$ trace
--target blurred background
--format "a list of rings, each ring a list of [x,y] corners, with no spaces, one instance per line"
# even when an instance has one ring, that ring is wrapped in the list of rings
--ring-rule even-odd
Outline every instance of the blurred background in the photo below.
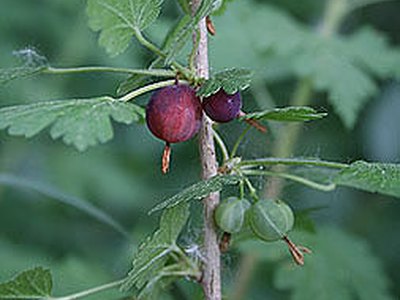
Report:
[[[56,296],[66,294],[122,277],[129,269],[133,251],[142,238],[156,227],[157,215],[148,216],[147,211],[157,203],[199,179],[199,162],[196,140],[173,146],[172,170],[166,177],[160,174],[160,160],[163,144],[154,138],[143,125],[123,126],[115,125],[115,137],[112,141],[81,153],[44,133],[30,139],[8,136],[3,130],[0,134],[0,280],[5,280],[22,270],[37,265],[49,266],[54,272]],[[321,245],[321,254],[332,252],[332,256],[321,257],[321,270],[311,271],[304,275],[287,275],[287,253],[277,255],[285,247],[243,243],[224,256],[224,284],[228,294],[238,293],[246,299],[398,299],[400,292],[399,257],[400,203],[393,198],[341,188],[330,193],[318,192],[287,182],[281,196],[302,215],[307,215],[300,229],[308,231],[305,244]],[[252,87],[244,93],[244,106],[247,111],[289,104],[295,90],[306,77],[320,74],[289,59],[299,56],[307,39],[296,41],[296,31],[323,35],[326,18],[326,2],[319,0],[291,1],[237,1],[228,4],[226,12],[213,18],[218,34],[210,40],[210,58],[213,72],[229,67],[247,67],[256,71]],[[400,163],[400,83],[400,59],[389,64],[392,69],[375,72],[366,64],[359,68],[373,84],[374,92],[364,94],[355,122],[349,121],[329,99],[335,91],[325,84],[312,83],[309,104],[330,114],[323,120],[302,125],[297,144],[290,149],[289,156],[301,156],[348,162],[360,160]],[[150,53],[134,42],[125,54],[112,59],[97,44],[97,35],[88,28],[84,1],[44,0],[0,0],[0,68],[12,67],[18,63],[18,50],[31,49],[46,57],[52,66],[62,67],[90,65],[107,65],[123,67],[142,68],[151,61]],[[126,77],[107,74],[45,75],[13,81],[0,88],[0,106],[50,100],[115,94],[118,85]],[[379,48],[382,35],[386,38],[386,46],[394,51],[400,42],[400,1],[386,1],[371,3],[353,0],[359,6],[343,17],[334,29],[343,40],[364,27],[380,32],[365,42],[365,50]],[[82,212],[38,192],[34,189],[56,189],[59,193],[88,201],[105,211],[121,224],[129,234],[129,238]],[[266,136],[252,130],[239,149],[243,157],[252,158],[270,156],[275,144],[285,137],[280,124],[268,124],[271,132]],[[180,13],[175,1],[165,1],[161,17],[146,33],[159,45]],[[181,281],[159,299],[192,299],[201,292],[192,284]],[[244,125],[236,121],[219,127],[228,144],[232,145]],[[189,245],[198,242],[201,230],[192,225],[184,241]],[[332,82],[347,81],[347,67],[331,78]],[[119,299],[118,292],[98,295],[92,299]],[[384,64],[380,55],[369,56],[365,59]],[[328,286],[332,291],[318,291],[318,285]],[[262,190],[264,181],[257,179],[254,184]],[[322,234],[325,239],[312,238],[313,232]],[[370,281],[377,283],[376,289],[367,287]],[[137,102],[145,104],[149,96],[144,96]],[[247,278],[237,278],[238,269]],[[335,36],[327,33],[326,43]],[[297,241],[304,243],[300,232]],[[297,49],[293,43],[303,44]],[[359,292],[364,286],[366,293]]]

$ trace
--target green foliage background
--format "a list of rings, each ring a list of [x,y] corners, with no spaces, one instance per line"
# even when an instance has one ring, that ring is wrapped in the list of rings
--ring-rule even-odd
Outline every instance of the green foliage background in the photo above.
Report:
[[[151,136],[145,126],[114,124],[115,138],[110,142],[81,153],[43,134],[29,140],[0,133],[0,280],[6,280],[19,271],[38,265],[48,266],[54,271],[55,295],[70,293],[123,276],[129,269],[134,248],[144,236],[157,227],[157,215],[148,216],[147,211],[170,195],[175,194],[200,178],[196,140],[173,146],[172,171],[166,177],[160,174],[161,143]],[[315,84],[320,91],[314,95],[313,104],[330,114],[325,119],[304,125],[304,131],[294,154],[348,162],[360,159],[400,163],[400,100],[400,87],[397,80],[385,80],[385,75],[400,78],[400,56],[384,60],[386,46],[374,48],[382,42],[373,33],[353,47],[354,60],[348,65],[334,64],[339,69],[316,71],[309,57],[301,51],[305,44],[316,42],[302,35],[295,39],[293,32],[301,34],[306,26],[316,27],[323,8],[322,1],[242,1],[238,0],[229,4],[226,14],[214,18],[218,36],[211,38],[210,53],[213,72],[229,67],[246,67],[255,70],[255,80],[244,96],[246,110],[272,108],[271,95],[279,106],[287,104],[296,83],[296,77],[321,72],[327,76],[317,77]],[[347,253],[368,265],[376,277],[357,282],[357,289],[368,286],[368,282],[389,277],[392,298],[400,295],[399,257],[400,203],[393,198],[342,188],[332,193],[316,192],[291,183],[286,185],[284,197],[296,210],[320,207],[309,215],[329,242],[317,241],[324,253],[329,253],[329,243],[342,243],[344,250],[351,242],[336,232],[346,232],[362,245],[359,251],[353,249]],[[13,51],[26,48],[38,50],[55,66],[106,65],[141,68],[152,60],[149,53],[135,43],[131,43],[127,52],[112,59],[97,44],[97,36],[88,28],[84,1],[44,0],[0,0],[0,26],[0,67],[14,66]],[[11,82],[0,89],[0,106],[70,98],[115,95],[119,82],[125,77],[113,75],[86,74],[54,76],[45,75]],[[342,36],[348,36],[366,24],[385,33],[390,44],[400,44],[399,1],[394,1],[370,6],[356,11],[346,18],[341,30]],[[294,294],[289,292],[297,284],[285,279],[286,269],[269,256],[261,260],[252,279],[248,299],[308,299],[297,288]],[[22,180],[33,180],[36,184],[84,199],[105,210],[126,228],[132,240],[84,213],[34,191],[5,183],[11,175]],[[277,139],[275,125],[271,124],[271,133],[267,137],[253,131],[240,149],[240,154],[250,158],[269,155],[272,143]],[[178,8],[172,0],[163,4],[161,17],[146,33],[160,45],[169,28],[177,20]],[[360,112],[357,122],[352,111],[346,111],[340,116],[333,113],[342,111],[335,102],[327,100],[330,91],[339,92],[339,99],[345,97],[360,98],[355,86],[360,87],[361,93],[367,91],[370,96],[362,99],[354,110]],[[240,252],[235,251],[224,257],[227,288],[233,279]],[[231,143],[242,124],[234,122],[221,127],[223,136]],[[177,299],[178,290],[192,299],[194,285],[182,281],[169,293]],[[273,22],[277,9],[291,20],[290,26],[279,26]],[[192,246],[201,233],[194,220],[189,226],[193,237],[184,242]],[[333,273],[331,282],[340,282],[335,269],[329,265],[320,272]],[[92,299],[118,299],[118,293],[110,292]],[[316,53],[327,46],[322,40],[315,45]],[[291,51],[295,51],[296,62],[290,61]],[[201,209],[196,206],[192,213],[196,217]],[[348,84],[337,88],[336,83],[344,81]],[[143,104],[149,96],[145,96],[137,101]],[[379,288],[385,289],[387,282],[380,283]],[[373,254],[365,254],[364,247]],[[314,238],[306,237],[312,243]],[[347,262],[343,257],[337,260]],[[313,250],[318,253],[318,245]]]

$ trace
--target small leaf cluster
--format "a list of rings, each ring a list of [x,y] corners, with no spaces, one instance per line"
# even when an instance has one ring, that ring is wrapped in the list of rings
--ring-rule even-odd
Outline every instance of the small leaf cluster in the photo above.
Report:
[[[156,285],[160,284],[162,281],[172,277],[190,277],[198,280],[201,275],[199,267],[196,262],[189,257],[182,248],[177,245],[177,240],[189,217],[189,203],[181,203],[163,211],[160,221],[159,228],[140,245],[137,250],[132,262],[133,266],[122,286],[122,291],[129,291],[135,287],[139,292],[139,297],[151,294]]]
[[[208,97],[216,93],[222,88],[227,94],[234,94],[249,87],[251,82],[252,72],[248,70],[244,69],[229,69],[224,71],[217,73],[209,79],[204,82],[198,91],[196,95],[203,97]]]
[[[162,0],[113,0],[89,0],[87,6],[87,11],[89,18],[89,26],[95,31],[101,31],[99,42],[101,46],[105,47],[107,51],[110,55],[115,56],[121,53],[127,49],[133,36],[138,32],[142,31],[152,24],[157,18],[160,12]]]

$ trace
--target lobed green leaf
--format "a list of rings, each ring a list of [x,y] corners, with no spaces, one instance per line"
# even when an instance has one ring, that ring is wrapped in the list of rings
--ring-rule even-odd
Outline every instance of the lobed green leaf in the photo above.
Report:
[[[149,214],[168,208],[171,208],[181,203],[189,202],[189,201],[197,199],[201,199],[205,197],[214,192],[218,192],[225,186],[230,185],[234,185],[240,182],[240,177],[235,175],[216,175],[210,179],[201,181],[185,189],[179,193],[157,205],[150,210]]]
[[[159,228],[140,245],[133,259],[133,266],[121,288],[124,291],[128,291],[135,287],[140,290],[145,287],[146,283],[155,277],[164,267],[168,259],[173,247],[176,247],[176,240],[188,220],[189,214],[189,203],[180,203],[180,204],[168,209],[164,210],[160,220]]]
[[[269,53],[265,62],[265,71],[262,71],[269,80],[276,80],[277,76],[271,76],[276,68],[272,62],[279,61],[279,68],[284,78],[290,78],[291,74],[295,74],[300,78],[309,78],[314,88],[319,91],[327,92],[329,101],[345,125],[349,128],[353,127],[362,108],[377,91],[376,83],[374,77],[387,78],[399,76],[400,51],[388,43],[385,35],[369,28],[365,28],[345,37],[338,35],[331,36],[327,38],[319,32],[305,26],[283,11],[275,7],[262,4],[252,4],[250,9],[248,4],[238,2],[233,4],[237,11],[234,20],[241,19],[240,26],[234,30],[235,34],[231,39],[226,38],[225,43],[233,43],[236,34],[245,37],[245,43],[242,48],[246,50],[240,56],[258,55],[262,53]],[[260,69],[260,60],[252,62],[254,69]],[[239,55],[236,60],[243,61]]]
[[[321,113],[310,107],[298,106],[292,106],[294,107],[277,108],[275,109],[258,112],[249,113],[240,118],[245,119],[268,120],[290,122],[302,122],[316,120],[321,119],[327,115],[327,113]]]
[[[215,15],[219,16],[224,14],[226,10],[229,3],[235,1],[233,0],[218,0],[215,5],[212,14]]]
[[[296,167],[305,167],[301,168],[293,169],[290,174],[320,183],[336,186],[346,186],[374,193],[378,193],[386,195],[400,198],[400,164],[380,163],[375,162],[371,163],[363,161],[357,161],[350,164],[346,164],[316,159],[288,158],[262,158],[251,160],[243,160],[240,164],[244,166],[251,166],[255,168],[260,167],[269,167],[275,165],[284,165]]]
[[[185,14],[190,15],[191,13],[190,5],[190,1],[188,0],[177,0],[178,3],[180,7]]]
[[[111,118],[120,123],[129,124],[135,121],[141,121],[144,117],[144,110],[140,107],[134,104],[117,101],[110,97],[99,97],[99,98],[44,102],[0,108],[0,129],[8,128],[8,133],[12,135],[21,135],[27,137],[31,137],[37,134],[47,127],[51,127],[50,134],[53,139],[62,138],[66,144],[75,146],[79,151],[83,151],[92,146],[109,141],[113,136],[113,130],[110,119]]]
[[[333,182],[338,185],[351,187],[374,193],[379,193],[400,198],[400,164],[370,163],[362,161],[357,161],[342,170],[334,177]]]
[[[252,73],[250,70],[233,68],[231,69],[225,70],[217,73],[209,79],[204,82],[199,90],[198,89],[197,95],[203,97],[207,97],[212,95],[218,92],[221,88],[228,94],[233,94],[237,92],[245,89],[249,87],[251,81]]]
[[[23,272],[19,274],[13,279],[7,282],[0,284],[0,300],[13,299],[28,299],[30,300],[47,298],[50,297],[52,289],[52,279],[51,274],[49,270],[41,267],[37,267]]]
[[[135,31],[142,31],[154,22],[157,18],[160,12],[163,0],[88,0],[87,5],[87,12],[89,19],[89,26],[95,31],[100,31],[99,44],[105,48],[110,55],[115,56],[126,50],[132,37],[135,35]]]
[[[121,82],[117,90],[117,94],[120,95],[124,94],[133,90],[141,87],[151,82],[152,78],[151,76],[147,76],[135,74],[125,80]],[[184,15],[175,25],[175,26],[171,28],[164,40],[162,46],[162,52],[167,53],[172,46],[177,36],[180,32],[191,20],[190,15]],[[163,58],[158,57],[153,61],[152,61],[148,68],[150,70],[154,68],[162,68],[165,66]]]
[[[363,27],[347,38],[343,40],[343,52],[354,59],[358,64],[372,74],[381,78],[392,77],[398,72],[398,65],[396,65],[400,60],[400,50],[389,45],[387,36],[380,32],[370,27]]]
[[[335,41],[331,42],[327,42],[322,40],[315,40],[313,45],[309,45],[308,48],[298,52],[293,63],[295,71],[299,76],[310,78],[317,90],[327,91],[329,96],[328,99],[346,126],[350,128],[354,126],[358,115],[364,105],[368,100],[368,98],[376,93],[377,89],[375,84],[368,74],[365,73],[361,67],[354,64],[353,59],[345,55],[338,55],[338,53],[343,53],[340,47],[335,44]]]
[[[193,32],[200,21],[202,19],[211,14],[215,4],[216,0],[203,0],[200,5],[195,14],[191,18],[187,13],[181,20],[179,25],[170,37],[171,42],[164,48],[166,55],[167,53],[166,63],[170,64],[179,54],[185,46],[191,39]]]

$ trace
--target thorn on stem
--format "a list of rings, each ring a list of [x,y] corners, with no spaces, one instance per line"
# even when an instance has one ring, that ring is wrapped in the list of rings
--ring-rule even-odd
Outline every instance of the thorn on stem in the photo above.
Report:
[[[244,119],[244,120],[246,123],[260,131],[260,132],[265,133],[267,132],[267,128],[264,126],[259,122],[255,120],[251,119]],[[246,115],[246,113],[240,110],[239,117],[242,117]]]
[[[216,30],[214,25],[210,17],[211,16],[207,16],[206,19],[206,23],[207,31],[213,36],[217,35],[216,34]]]
[[[265,127],[258,122],[254,120],[250,119],[246,119],[245,122],[250,125],[257,129],[258,130],[263,133],[266,133],[267,131],[266,127]]]
[[[164,174],[168,173],[169,169],[170,162],[171,148],[169,143],[167,142],[165,145],[163,152],[162,159],[162,173]]]
[[[311,254],[312,252],[311,250],[307,248],[302,246],[298,246],[293,243],[286,235],[283,239],[287,244],[289,248],[289,250],[296,264],[303,266],[304,264],[304,255],[303,253],[307,254]]]

